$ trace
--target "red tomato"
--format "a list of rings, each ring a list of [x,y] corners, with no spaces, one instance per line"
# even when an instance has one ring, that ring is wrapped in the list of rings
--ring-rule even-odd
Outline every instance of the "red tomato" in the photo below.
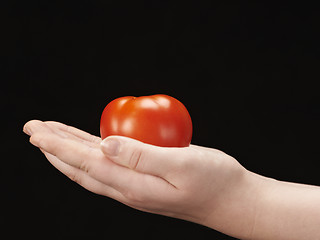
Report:
[[[165,95],[159,95],[137,97],[129,96],[116,99],[110,102],[105,108],[101,117],[100,130],[102,139],[103,139],[111,135],[117,135],[129,137],[146,143],[164,147],[186,147],[190,145],[192,134],[192,123],[191,118],[187,110],[183,104],[175,98]]]

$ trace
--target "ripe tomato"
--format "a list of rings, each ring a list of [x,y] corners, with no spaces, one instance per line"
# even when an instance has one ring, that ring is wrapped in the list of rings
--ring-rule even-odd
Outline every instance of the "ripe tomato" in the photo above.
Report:
[[[183,104],[175,98],[165,95],[157,95],[137,97],[129,96],[119,98],[112,101],[106,106],[101,116],[100,129],[102,139],[103,139],[111,135],[117,135],[129,137],[146,143],[164,147],[186,147],[190,145],[192,134],[192,123],[191,118],[187,110]]]

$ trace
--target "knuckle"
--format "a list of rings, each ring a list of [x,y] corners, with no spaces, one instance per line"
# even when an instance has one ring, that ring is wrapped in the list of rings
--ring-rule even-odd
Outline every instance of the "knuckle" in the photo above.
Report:
[[[89,149],[86,148],[82,150],[82,153],[80,155],[82,156],[79,161],[79,165],[78,165],[80,170],[84,171],[85,173],[89,173],[92,169],[92,161],[90,161],[91,158],[95,156],[95,152],[94,152],[93,148],[89,147]]]
[[[47,147],[46,146],[46,140],[44,135],[42,134],[35,134],[31,136],[30,141],[30,142],[38,147],[43,148]]]
[[[75,182],[79,184],[80,186],[81,184],[81,179],[79,175],[79,174],[76,173],[76,172],[72,172],[74,173],[71,173],[68,175],[69,179],[70,179]]]
[[[89,161],[88,161],[85,159],[81,159],[79,167],[80,169],[81,170],[87,173],[90,171],[90,166]]]
[[[129,157],[129,161],[128,163],[130,168],[136,170],[139,168],[141,168],[143,156],[143,152],[139,149],[134,149],[131,153]]]

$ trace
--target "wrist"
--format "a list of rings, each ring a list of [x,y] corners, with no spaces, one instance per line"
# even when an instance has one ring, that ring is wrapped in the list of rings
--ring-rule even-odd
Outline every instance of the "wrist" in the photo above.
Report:
[[[242,167],[240,168],[237,179],[220,195],[218,204],[203,224],[218,231],[222,232],[228,235],[243,239],[250,239],[254,231],[256,222],[259,215],[261,198],[263,190],[268,184],[265,183],[274,180],[259,175],[249,171]]]

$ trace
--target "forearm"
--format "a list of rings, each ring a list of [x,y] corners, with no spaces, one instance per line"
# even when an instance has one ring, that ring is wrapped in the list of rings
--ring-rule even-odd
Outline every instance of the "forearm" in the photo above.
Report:
[[[263,186],[259,192],[258,213],[257,211],[255,226],[253,230],[253,239],[286,239],[290,240],[313,239],[320,239],[320,187],[313,186],[279,181],[271,181],[266,178],[264,182]]]
[[[258,240],[269,239],[271,240],[320,239],[320,187],[284,182],[261,176],[247,171],[244,175],[242,181],[229,192],[219,208],[212,212],[205,224],[208,226],[232,236],[242,239],[251,239]]]

